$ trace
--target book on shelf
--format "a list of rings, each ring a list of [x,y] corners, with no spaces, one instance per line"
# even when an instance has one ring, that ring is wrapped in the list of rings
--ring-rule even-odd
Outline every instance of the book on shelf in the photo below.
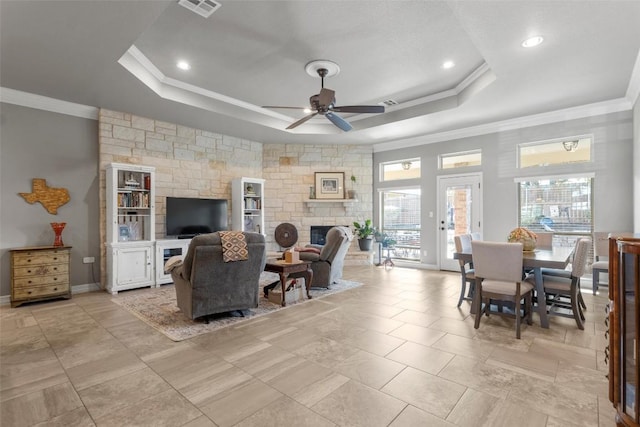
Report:
[[[118,207],[149,208],[149,194],[136,192],[137,193],[118,193],[117,202]]]
[[[253,210],[257,210],[261,209],[261,201],[260,199],[252,198],[245,198],[244,203],[245,201],[245,209]]]

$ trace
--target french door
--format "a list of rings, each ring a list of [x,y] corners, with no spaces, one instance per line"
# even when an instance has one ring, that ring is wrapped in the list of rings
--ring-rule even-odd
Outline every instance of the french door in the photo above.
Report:
[[[454,236],[460,234],[481,233],[482,219],[481,221],[482,204],[481,181],[482,175],[478,174],[457,175],[441,176],[437,178],[438,184],[438,237],[439,265],[441,270],[459,271],[459,262],[453,259],[453,254],[455,250]]]

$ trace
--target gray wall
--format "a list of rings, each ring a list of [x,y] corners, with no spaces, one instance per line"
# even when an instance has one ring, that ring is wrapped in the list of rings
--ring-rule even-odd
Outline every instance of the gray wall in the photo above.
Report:
[[[52,244],[55,237],[49,222],[67,222],[62,238],[65,244],[73,247],[71,251],[71,286],[95,283],[90,264],[82,264],[82,258],[86,256],[96,256],[95,279],[99,279],[99,229],[98,158],[98,130],[97,121],[2,103],[0,107],[0,121],[2,129],[0,142],[0,295],[5,296],[10,294],[9,248]],[[29,204],[17,193],[30,192],[33,178],[45,178],[49,186],[68,188],[70,195],[70,201],[58,209],[58,215],[49,214],[40,203]]]
[[[611,231],[628,231],[633,229],[633,199],[632,172],[633,124],[631,111],[611,114],[459,139],[389,151],[374,153],[374,191],[381,188],[411,184],[411,181],[380,183],[378,175],[379,163],[408,158],[420,157],[422,173],[419,183],[422,189],[422,251],[427,250],[427,256],[422,259],[423,264],[434,265],[438,264],[437,249],[438,242],[437,211],[437,176],[470,172],[481,172],[483,183],[483,236],[489,240],[504,240],[511,229],[517,226],[517,187],[513,178],[528,176],[545,176],[576,173],[595,173],[594,194],[594,224],[596,230]],[[533,168],[521,171],[516,168],[517,144],[583,134],[594,134],[593,163]],[[437,169],[438,155],[473,149],[482,149],[482,166],[443,171]],[[379,199],[375,197],[374,212],[379,212]],[[433,218],[428,217],[428,211],[434,212]]]
[[[437,155],[479,148],[483,150],[483,165],[467,171],[482,172],[484,189],[483,233],[487,239],[501,240],[517,222],[517,188],[513,181],[515,177],[590,172],[596,175],[594,192],[595,226],[597,230],[632,230],[634,223],[633,180],[640,181],[640,161],[634,162],[637,172],[633,173],[633,155],[638,157],[640,149],[633,153],[633,145],[640,147],[639,137],[640,109],[637,102],[634,111],[625,112],[461,139],[384,152],[374,153],[374,195],[381,186],[378,182],[378,163],[421,156],[423,175],[417,183],[422,186],[423,245],[428,254],[422,261],[427,264],[437,264],[437,197],[436,176],[460,171],[437,171]],[[49,222],[68,222],[63,237],[65,243],[72,246],[71,283],[75,285],[94,283],[99,277],[99,264],[98,132],[96,121],[1,103],[0,107],[2,131],[0,147],[0,296],[10,295],[8,248],[51,244],[54,238]],[[520,173],[515,167],[517,143],[548,139],[579,134],[594,134],[594,163],[571,166],[542,168]],[[17,193],[30,191],[32,178],[45,178],[50,185],[70,189],[71,201],[59,209],[58,215],[49,215],[40,204],[29,205]],[[95,256],[94,276],[90,265],[81,264],[84,256]],[[640,211],[640,197],[636,197],[636,217]],[[378,211],[378,198],[374,197],[374,213]],[[392,182],[391,187],[409,183]],[[432,219],[428,217],[429,210],[436,213]],[[636,231],[640,231],[640,221],[636,221]]]

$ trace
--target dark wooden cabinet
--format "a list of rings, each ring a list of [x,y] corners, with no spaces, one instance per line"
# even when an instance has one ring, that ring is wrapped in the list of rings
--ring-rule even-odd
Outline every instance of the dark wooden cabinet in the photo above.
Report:
[[[618,426],[639,426],[639,409],[640,397],[638,393],[639,373],[638,359],[639,347],[640,315],[640,234],[628,235],[610,236],[609,243],[610,262],[609,269],[609,296],[610,300],[609,321],[609,383],[610,387],[609,391],[610,399],[617,411],[616,422]]]

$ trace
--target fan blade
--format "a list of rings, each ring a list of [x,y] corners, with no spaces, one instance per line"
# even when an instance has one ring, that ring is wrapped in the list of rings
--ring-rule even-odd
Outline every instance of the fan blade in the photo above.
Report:
[[[311,114],[310,114],[297,121],[290,125],[286,128],[287,130],[292,129],[304,123],[319,113],[316,112]]]
[[[334,91],[330,89],[322,88],[319,97],[318,101],[320,106],[328,106],[334,101],[335,97],[335,93]]]
[[[344,131],[348,131],[352,129],[352,126],[346,121],[340,117],[336,115],[331,112],[327,112],[325,115],[332,123]]]
[[[334,107],[330,109],[335,112],[356,113],[385,113],[385,107],[378,105],[359,105],[357,106],[344,106]]]
[[[310,108],[308,107],[300,107],[282,106],[263,106],[260,108],[278,109],[297,109],[302,110]]]

